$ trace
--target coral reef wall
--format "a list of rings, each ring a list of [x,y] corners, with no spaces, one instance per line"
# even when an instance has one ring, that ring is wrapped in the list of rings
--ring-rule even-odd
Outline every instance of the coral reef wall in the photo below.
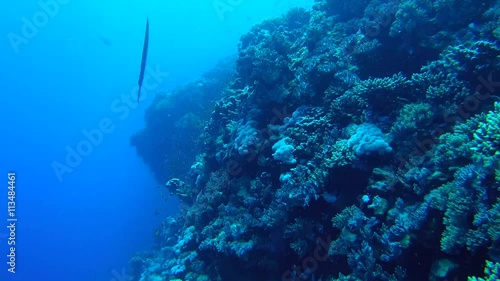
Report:
[[[220,62],[210,71],[192,82],[170,92],[162,92],[157,94],[151,105],[147,110],[145,116],[146,127],[131,137],[131,145],[135,147],[138,154],[150,168],[158,182],[165,182],[169,177],[185,175],[199,150],[197,144],[205,122],[209,118],[216,101],[222,94],[223,90],[227,87],[234,77],[235,57],[228,57]]]
[[[236,66],[236,75],[216,89],[220,97],[204,123],[198,142],[199,152],[193,164],[168,154],[167,159],[186,167],[184,175],[164,181],[167,189],[178,196],[185,206],[177,216],[166,218],[157,234],[157,248],[132,258],[135,280],[197,280],[466,280],[468,276],[495,276],[500,260],[500,106],[498,93],[500,89],[500,1],[442,0],[317,0],[312,10],[294,9],[281,17],[261,22],[241,38]],[[161,159],[145,157],[143,150],[165,151],[164,128],[170,119],[161,111],[150,109],[147,116],[148,127],[132,141],[158,176]],[[155,138],[161,139],[151,146],[142,142]]]

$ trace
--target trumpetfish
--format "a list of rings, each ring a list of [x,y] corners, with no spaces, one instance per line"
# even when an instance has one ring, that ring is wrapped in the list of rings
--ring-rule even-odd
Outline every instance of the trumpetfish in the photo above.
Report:
[[[145,36],[142,57],[140,74],[138,84],[139,88],[138,89],[138,99],[137,101],[139,102],[141,91],[143,81],[144,77],[144,73],[146,65],[148,49],[149,39],[149,20],[147,17]]]

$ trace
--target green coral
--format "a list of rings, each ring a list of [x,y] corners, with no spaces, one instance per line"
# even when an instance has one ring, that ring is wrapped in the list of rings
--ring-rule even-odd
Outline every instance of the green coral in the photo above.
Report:
[[[493,252],[498,252],[500,236],[500,200],[492,201],[489,197],[493,189],[498,189],[497,181],[489,181],[488,178],[500,178],[498,170],[500,142],[500,103],[495,103],[494,109],[488,113],[483,113],[455,126],[453,132],[444,134],[439,138],[440,142],[435,149],[433,162],[439,170],[456,171],[453,178],[440,179],[440,181],[447,181],[438,188],[433,190],[426,196],[425,200],[433,208],[444,212],[444,221],[445,229],[441,237],[441,249],[448,253],[455,253],[465,246],[469,252],[474,252],[480,247],[486,247]]]
[[[485,278],[477,277],[468,277],[468,281],[495,281],[500,279],[500,264],[498,263],[494,263],[490,261],[486,261],[486,265],[484,269]]]
[[[479,123],[479,128],[475,131],[473,135],[474,136],[473,147],[470,149],[475,152],[473,158],[477,162],[482,163],[488,167],[495,163],[495,160],[499,158],[500,154],[500,103],[496,102],[494,105],[494,110],[489,112],[486,116],[484,122]]]
[[[325,159],[325,165],[329,168],[346,166],[351,165],[356,158],[353,151],[349,148],[348,144],[348,140],[343,139],[336,141],[336,142],[330,150],[331,156],[329,154]]]
[[[438,105],[445,105],[449,107],[453,104],[458,104],[466,98],[471,95],[471,94],[467,87],[466,83],[458,78],[456,74],[452,73],[448,73],[446,76],[440,75],[442,77],[441,80],[434,84],[430,85],[426,90],[426,100],[430,101],[434,104]],[[416,75],[414,77],[418,79]]]
[[[492,241],[499,241],[500,239],[500,203],[500,199],[497,199],[497,203],[488,211],[489,223],[490,227],[488,229],[488,234],[490,237]]]
[[[469,42],[448,47],[442,54],[442,57],[445,67],[463,72],[468,72],[473,71],[476,75],[482,70],[486,69],[492,65],[496,65],[496,57],[499,55],[500,49],[496,42],[492,42],[485,40],[479,40],[475,41]]]
[[[401,109],[396,121],[391,129],[391,134],[394,136],[406,136],[411,133],[425,130],[427,132],[426,127],[428,127],[432,121],[434,117],[434,113],[431,105],[426,103],[413,103],[406,105]]]
[[[407,86],[409,82],[405,76],[401,73],[394,74],[392,77],[374,78],[361,81],[355,86],[354,91],[361,93],[369,93],[375,91],[393,91],[399,88]]]
[[[455,173],[455,179],[452,184],[453,188],[448,188],[451,186],[446,184],[444,188],[448,191],[444,194],[447,198],[446,209],[443,222],[446,228],[442,235],[441,242],[441,249],[445,252],[450,253],[454,253],[461,247],[467,244],[467,232],[469,229],[468,219],[471,213],[475,210],[474,205],[475,202],[473,193],[470,187],[477,183],[477,180],[473,165],[469,165],[459,170]]]
[[[473,134],[481,124],[485,118],[485,114],[480,114],[475,117],[468,119],[465,122],[457,124],[454,128],[453,132],[442,134],[439,138],[438,143],[433,153],[435,156],[432,161],[438,166],[443,169],[451,169],[455,170],[462,166],[464,166],[473,162],[472,160],[475,152],[473,148],[475,145]]]

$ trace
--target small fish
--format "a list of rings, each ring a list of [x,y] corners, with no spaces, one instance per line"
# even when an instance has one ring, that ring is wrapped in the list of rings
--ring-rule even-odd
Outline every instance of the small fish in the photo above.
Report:
[[[140,95],[143,81],[144,77],[144,73],[146,65],[148,49],[149,39],[149,20],[147,17],[146,28],[145,37],[144,41],[142,57],[141,65],[141,69],[138,83],[139,87],[138,92],[138,99],[137,101],[139,102]]]

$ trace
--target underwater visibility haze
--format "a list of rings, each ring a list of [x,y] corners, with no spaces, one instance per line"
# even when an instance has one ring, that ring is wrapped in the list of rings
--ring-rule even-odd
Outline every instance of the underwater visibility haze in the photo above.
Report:
[[[263,0],[110,1],[42,0],[31,3],[7,3],[0,13],[2,19],[0,48],[3,109],[0,113],[2,133],[0,170],[5,176],[0,201],[2,220],[0,228],[0,280],[143,281],[187,281],[264,280],[269,281],[500,280],[500,0],[296,0]]]

